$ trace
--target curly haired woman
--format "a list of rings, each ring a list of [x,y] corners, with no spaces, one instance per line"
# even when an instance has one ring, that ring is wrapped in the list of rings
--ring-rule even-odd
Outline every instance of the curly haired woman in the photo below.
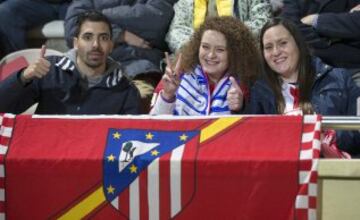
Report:
[[[256,46],[256,42],[249,29],[240,21],[232,17],[227,16],[223,17],[213,17],[206,20],[193,35],[188,43],[181,48],[174,68],[169,64],[161,81],[163,88],[156,97],[150,114],[198,115],[224,115],[234,113],[239,113],[243,108],[247,90],[258,74],[260,64],[258,50]]]

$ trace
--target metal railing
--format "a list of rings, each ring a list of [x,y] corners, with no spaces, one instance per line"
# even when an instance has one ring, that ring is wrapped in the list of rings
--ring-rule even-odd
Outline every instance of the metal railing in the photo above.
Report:
[[[322,119],[322,128],[330,128],[340,130],[360,130],[360,116],[356,117],[357,116],[323,116]]]

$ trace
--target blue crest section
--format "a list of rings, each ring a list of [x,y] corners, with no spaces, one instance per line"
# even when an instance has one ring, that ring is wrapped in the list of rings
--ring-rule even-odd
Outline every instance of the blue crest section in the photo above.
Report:
[[[199,131],[168,131],[146,130],[114,129],[109,129],[107,140],[107,144],[104,155],[103,178],[104,194],[109,202],[110,202],[132,183],[138,176],[154,159],[158,158],[180,146],[185,144],[199,134]]]

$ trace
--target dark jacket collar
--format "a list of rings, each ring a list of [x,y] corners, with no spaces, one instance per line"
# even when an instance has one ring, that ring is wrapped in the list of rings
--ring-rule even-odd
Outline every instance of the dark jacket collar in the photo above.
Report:
[[[333,67],[329,65],[323,63],[320,58],[314,57],[312,61],[312,63],[315,69],[314,68],[315,74],[315,81],[316,81],[321,78],[326,74],[333,69]]]
[[[121,79],[126,76],[123,72],[121,65],[121,64],[115,61],[111,58],[109,57],[107,61],[107,68],[104,74],[104,78],[103,79],[99,85],[108,87],[108,88],[116,86],[120,83]],[[79,72],[77,68],[76,61],[76,51],[77,50],[73,49],[68,52],[55,63],[55,67],[56,66],[62,69],[63,71],[68,72],[73,74],[75,71]]]

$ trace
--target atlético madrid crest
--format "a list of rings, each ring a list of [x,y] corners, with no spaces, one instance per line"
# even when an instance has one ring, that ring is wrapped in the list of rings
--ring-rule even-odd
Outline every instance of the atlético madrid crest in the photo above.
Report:
[[[191,200],[195,191],[195,165],[199,139],[199,131],[169,131],[147,130],[110,129],[108,134],[107,143],[104,155],[103,184],[104,194],[108,202],[125,216],[130,219],[167,219],[175,217]]]

